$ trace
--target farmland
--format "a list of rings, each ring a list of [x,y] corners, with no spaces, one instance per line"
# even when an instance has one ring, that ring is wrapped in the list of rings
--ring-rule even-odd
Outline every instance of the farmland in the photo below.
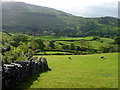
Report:
[[[30,77],[27,81],[20,84],[17,88],[117,88],[118,86],[118,56],[117,49],[116,49],[118,44],[116,44],[114,39],[108,38],[94,37],[84,37],[86,38],[81,37],[77,38],[65,37],[57,37],[59,38],[54,37],[44,36],[40,37],[34,36],[30,36],[23,34],[19,34],[13,35],[11,36],[6,33],[3,34],[5,34],[3,40],[4,40],[3,44],[5,47],[6,43],[10,43],[10,47],[15,49],[11,49],[9,52],[5,52],[5,54],[3,58],[5,63],[18,62],[23,59],[24,60],[29,60],[27,56],[29,55],[29,58],[34,58],[34,56],[41,57],[41,56],[46,58],[48,63],[49,68],[47,72],[38,73]],[[103,59],[101,59],[101,55],[102,56],[106,57]],[[25,52],[25,54],[23,53],[21,52]],[[68,58],[71,57],[71,59]],[[50,37],[48,38],[45,37]],[[63,46],[68,46],[66,47]]]
[[[27,82],[23,83],[19,86],[17,87],[22,88],[20,87],[25,88],[117,88],[118,86],[118,53],[102,53],[102,54],[84,55],[66,55],[62,56],[56,55],[50,56],[52,55],[47,56],[43,56],[47,58],[47,59],[49,67],[51,70],[41,74],[39,74],[41,73],[31,76]],[[102,56],[106,57],[103,59],[99,58]],[[72,58],[71,60],[67,57],[71,57]]]
[[[118,30],[120,23],[120,19],[116,17],[103,15],[97,16],[99,17],[94,16],[94,12],[92,17],[84,17],[78,15],[76,16],[71,13],[67,13],[60,10],[56,10],[55,8],[36,5],[23,2],[6,2],[2,1],[2,31],[0,32],[1,36],[1,43],[0,48],[2,60],[1,64],[2,64],[2,86],[5,89],[12,88],[16,90],[19,88],[25,89],[34,88],[118,88],[118,54],[120,51],[118,47],[120,44],[120,36]],[[91,6],[84,6],[87,7],[85,12],[87,12],[89,9],[92,10]],[[94,9],[97,11],[101,11],[100,7]],[[105,11],[106,10],[102,10],[101,13]],[[110,12],[112,10],[110,7]],[[76,10],[73,11],[76,12]]]

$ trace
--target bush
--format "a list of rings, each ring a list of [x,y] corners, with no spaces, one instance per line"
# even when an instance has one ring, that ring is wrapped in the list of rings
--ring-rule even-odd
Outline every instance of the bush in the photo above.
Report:
[[[21,44],[20,42],[20,46],[16,47],[18,48],[14,47],[12,47],[14,48],[9,51],[5,52],[4,53],[3,58],[2,58],[4,63],[10,63],[19,61],[24,60],[29,60],[33,55],[33,54],[32,50],[28,48],[28,46],[24,43]]]
[[[15,47],[17,47],[19,44],[17,42],[13,41],[11,41],[10,44],[11,45]]]
[[[69,50],[69,45],[64,45],[63,44],[62,49],[67,50]]]
[[[75,46],[72,42],[70,45],[70,50],[75,50]]]
[[[42,40],[40,39],[35,39],[34,41],[39,45],[38,48],[42,50],[44,50],[45,46]]]
[[[93,40],[99,40],[101,39],[97,36],[93,37]]]
[[[38,43],[36,43],[33,39],[31,42],[31,46],[33,50],[35,50],[39,49],[39,47]]]
[[[97,50],[95,49],[90,49],[86,51],[90,54],[98,53],[97,52]]]
[[[78,46],[76,46],[76,50],[79,51],[82,49]]]
[[[28,35],[22,34],[17,34],[12,37],[13,41],[17,42],[18,43],[22,41],[22,42],[26,42],[28,39],[29,38]]]
[[[50,48],[55,49],[55,43],[54,45],[53,41],[50,41],[48,45],[48,47],[52,47]]]
[[[116,36],[114,39],[114,41],[116,44],[120,44],[120,36]]]
[[[110,48],[111,47],[105,47],[101,46],[100,48],[99,46],[99,50],[103,53],[108,53]]]
[[[119,52],[119,48],[118,45],[111,45],[109,51],[110,52]]]

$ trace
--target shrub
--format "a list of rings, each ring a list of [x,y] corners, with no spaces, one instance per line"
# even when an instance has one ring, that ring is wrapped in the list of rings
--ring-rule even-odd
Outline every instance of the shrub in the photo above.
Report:
[[[34,41],[39,45],[38,48],[42,50],[44,50],[45,46],[42,40],[40,39],[35,39]]]
[[[93,37],[93,40],[99,40],[101,39],[97,36]]]
[[[52,47],[50,48],[55,49],[55,43],[54,45],[53,41],[50,41],[48,45],[48,47]]]
[[[13,46],[13,50],[12,48],[11,50],[4,53],[3,58],[2,58],[4,63],[10,63],[19,61],[24,60],[29,60],[33,55],[33,54],[32,50],[28,48],[28,46],[24,43],[21,44],[20,42],[20,46],[16,47],[18,48],[14,47]]]
[[[15,47],[17,47],[19,44],[17,42],[13,41],[11,41],[10,44],[11,45]]]
[[[109,47],[105,47],[101,46],[100,45],[99,50],[104,53],[108,53],[110,48]]]
[[[63,44],[62,49],[67,50],[69,50],[69,45],[64,45]]]
[[[79,51],[82,49],[78,46],[76,46],[76,50]]]
[[[120,36],[116,36],[114,39],[114,41],[116,44],[120,44]]]
[[[26,42],[28,39],[29,38],[28,35],[22,34],[17,34],[12,37],[13,41],[17,42],[18,43],[22,41],[22,42]]]
[[[75,46],[72,42],[70,45],[70,50],[75,50]]]

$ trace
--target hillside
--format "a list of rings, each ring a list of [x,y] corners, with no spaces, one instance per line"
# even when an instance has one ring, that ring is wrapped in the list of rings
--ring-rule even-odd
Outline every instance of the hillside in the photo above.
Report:
[[[110,36],[114,36],[117,35],[118,25],[117,26],[118,19],[111,17],[90,18],[86,18],[82,17],[74,16],[70,14],[60,11],[50,8],[39,6],[32,5],[21,2],[2,2],[2,7],[3,25],[3,30],[4,30],[11,33],[25,33],[31,35],[44,35],[63,36],[75,36],[73,37],[80,36],[88,36],[97,35],[102,37],[106,35]]]

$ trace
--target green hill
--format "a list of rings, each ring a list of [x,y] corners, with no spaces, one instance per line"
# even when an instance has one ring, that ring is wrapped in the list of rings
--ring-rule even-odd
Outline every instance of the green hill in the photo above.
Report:
[[[117,35],[118,26],[117,24],[118,20],[117,18],[109,17],[91,18],[86,18],[82,17],[74,16],[70,14],[60,11],[50,8],[39,6],[32,5],[21,2],[2,2],[2,7],[3,25],[3,30],[4,30],[11,33],[24,33],[34,35],[44,35],[63,36],[75,36],[73,37],[80,36],[89,36],[94,35],[101,36],[103,37],[104,35],[113,36]]]

